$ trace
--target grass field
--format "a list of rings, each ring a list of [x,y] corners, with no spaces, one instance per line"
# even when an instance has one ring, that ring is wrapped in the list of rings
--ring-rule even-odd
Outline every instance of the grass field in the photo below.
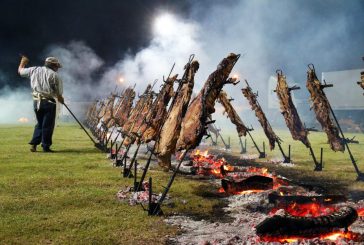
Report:
[[[131,206],[116,199],[116,193],[126,185],[130,185],[133,180],[121,178],[119,169],[112,166],[103,153],[98,152],[79,128],[74,125],[60,125],[55,131],[53,149],[58,152],[52,154],[40,152],[30,153],[28,142],[32,132],[32,126],[0,126],[0,194],[0,244],[160,244],[164,242],[165,236],[175,234],[176,229],[165,225],[160,217],[148,217],[140,206]],[[162,208],[167,212],[180,212],[192,214],[203,213],[207,215],[219,204],[219,200],[202,198],[195,189],[209,189],[208,184],[184,179],[182,182],[178,176],[170,194],[174,197],[174,209]],[[155,185],[161,192],[161,185],[166,185],[169,174],[158,171],[151,171]]]
[[[288,145],[291,145],[291,156],[292,162],[296,165],[293,167],[283,167],[279,165],[269,164],[264,163],[265,159],[261,159],[257,160],[258,165],[267,167],[271,170],[283,175],[293,180],[307,184],[319,185],[333,192],[338,191],[345,192],[351,194],[353,198],[359,198],[364,199],[364,182],[360,182],[356,181],[357,175],[351,162],[348,152],[333,152],[327,142],[327,138],[325,134],[321,132],[310,132],[309,139],[314,150],[318,161],[320,157],[320,148],[323,147],[323,162],[324,168],[322,172],[311,171],[314,169],[314,164],[307,148],[300,142],[292,139],[288,130],[275,130],[276,134],[283,140],[282,147],[286,154],[288,153]],[[359,141],[359,144],[350,144],[349,147],[355,158],[359,169],[364,173],[364,134],[356,133],[345,133],[345,137],[352,139],[355,135],[355,139]],[[261,149],[263,140],[268,148],[267,141],[262,131],[252,131],[253,136]],[[282,159],[282,156],[277,146],[273,151],[265,149],[269,159]],[[231,141],[233,146],[233,155],[237,156],[236,152],[240,149],[237,137],[231,137]],[[257,153],[252,143],[248,138],[248,152]]]
[[[98,152],[79,127],[73,124],[65,124],[57,127],[55,131],[53,149],[57,151],[54,155],[40,152],[30,153],[28,144],[32,131],[32,126],[6,125],[0,126],[0,202],[0,244],[163,244],[167,235],[173,235],[178,232],[176,228],[166,226],[161,217],[148,217],[140,206],[131,206],[116,199],[116,192],[126,185],[130,185],[133,180],[121,178],[119,169],[112,166],[103,153]],[[299,142],[292,142],[287,131],[276,131],[284,141],[285,150],[288,144],[292,144],[292,158],[296,165],[288,168],[278,167],[271,164],[258,163],[298,181],[324,184],[326,188],[348,191],[357,197],[364,196],[364,184],[355,180],[355,173],[348,157],[347,153],[333,153],[328,147],[325,136],[321,133],[311,133],[310,138],[318,154],[319,147],[323,147],[325,168],[323,172],[312,172],[313,164],[305,147]],[[167,214],[180,213],[206,218],[215,214],[217,208],[222,205],[222,201],[215,197],[208,197],[205,192],[214,188],[207,182],[192,180],[178,176],[169,194],[173,197],[173,207],[162,207]],[[358,161],[360,169],[364,170],[364,134],[356,137],[362,144],[350,146]],[[166,185],[169,174],[159,171],[150,171],[157,192],[162,190],[162,185]],[[233,149],[232,155],[238,156],[238,140],[232,137]],[[265,139],[260,130],[253,133],[258,143]],[[279,157],[279,151],[267,152],[269,158]],[[248,152],[255,153],[252,143],[248,140]]]

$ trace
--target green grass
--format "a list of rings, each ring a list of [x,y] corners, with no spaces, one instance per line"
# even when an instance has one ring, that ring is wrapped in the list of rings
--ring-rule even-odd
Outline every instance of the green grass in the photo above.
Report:
[[[364,182],[355,181],[357,176],[348,154],[347,149],[344,153],[340,152],[335,152],[331,150],[327,140],[326,134],[322,132],[310,132],[309,139],[314,150],[318,161],[320,157],[320,148],[323,147],[323,160],[324,168],[322,172],[311,171],[314,169],[314,163],[309,153],[309,149],[304,146],[300,141],[294,141],[291,136],[288,130],[275,130],[276,134],[283,140],[282,147],[286,154],[288,153],[288,145],[291,145],[291,157],[296,166],[292,167],[285,167],[263,163],[267,159],[258,159],[258,165],[267,167],[271,170],[297,181],[302,182],[322,185],[324,187],[328,188],[328,191],[336,191],[349,192],[354,196],[364,198]],[[351,138],[355,136],[355,139],[359,141],[359,144],[348,144],[360,170],[364,173],[364,134],[356,133],[345,133],[346,138]],[[268,158],[283,158],[277,145],[274,151],[269,151],[268,141],[261,130],[253,130],[252,135],[262,149],[262,142],[265,141]],[[230,135],[233,148],[233,155],[238,156],[239,149],[237,134],[227,132],[225,139]],[[257,153],[252,142],[248,137],[247,141],[249,153]]]
[[[177,232],[176,228],[165,225],[162,217],[149,217],[140,206],[130,206],[117,200],[116,193],[126,185],[131,185],[132,180],[120,177],[120,169],[113,167],[104,154],[95,149],[87,137],[78,126],[71,124],[59,125],[55,130],[53,149],[57,151],[54,155],[40,152],[30,153],[28,143],[32,133],[32,126],[4,125],[0,126],[0,194],[0,244],[163,244],[167,235],[172,235]],[[211,188],[208,184],[178,177],[170,192],[174,203],[173,208],[163,207],[165,213],[180,212],[193,215],[213,213],[216,206],[220,205],[220,200],[205,197],[197,190],[205,190]],[[162,190],[162,185],[166,185],[169,174],[159,171],[150,171],[158,192]],[[182,201],[187,200],[187,205]]]
[[[51,154],[30,152],[28,142],[32,133],[32,125],[0,125],[0,219],[0,244],[164,244],[167,235],[172,236],[178,232],[177,228],[167,226],[161,217],[148,217],[140,206],[131,206],[117,200],[116,193],[127,185],[131,185],[132,180],[120,177],[120,169],[113,167],[104,154],[95,149],[83,131],[75,124],[62,124],[55,129],[53,149],[58,152]],[[312,132],[309,136],[318,157],[320,147],[324,147],[324,172],[312,172],[313,164],[307,150],[302,143],[292,140],[288,131],[277,130],[277,134],[284,140],[283,146],[286,151],[289,143],[292,145],[292,157],[295,167],[283,167],[258,161],[256,165],[267,167],[271,170],[297,181],[317,185],[322,185],[330,191],[347,191],[354,196],[364,198],[364,183],[355,181],[356,176],[347,153],[335,153],[330,150],[323,133]],[[162,206],[166,214],[180,213],[199,218],[213,218],[219,216],[223,202],[213,193],[217,190],[207,181],[192,180],[179,175],[170,190],[173,204]],[[364,134],[356,134],[360,144],[350,146],[358,162],[359,168],[364,171]],[[156,191],[160,192],[167,182],[170,174],[154,170],[149,173],[152,177]],[[239,149],[237,134],[230,133],[233,148],[231,161],[237,161]],[[257,142],[267,141],[260,130],[252,132]],[[271,151],[267,150],[268,158],[280,157],[279,150]],[[248,140],[248,153],[256,153],[251,141]]]

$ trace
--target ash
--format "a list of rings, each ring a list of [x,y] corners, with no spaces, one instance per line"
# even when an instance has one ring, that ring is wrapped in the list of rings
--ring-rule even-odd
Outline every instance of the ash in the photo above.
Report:
[[[267,217],[265,213],[269,208],[267,193],[258,193],[255,195],[237,195],[226,198],[228,205],[224,210],[229,217],[233,218],[233,222],[229,223],[219,222],[212,222],[203,220],[197,221],[185,216],[173,216],[165,220],[168,224],[178,226],[183,232],[183,234],[169,240],[168,243],[175,244],[242,244],[247,241],[251,244],[259,244],[259,238],[255,235],[255,231],[254,227]]]
[[[235,195],[224,198],[228,205],[224,209],[225,216],[230,217],[233,221],[228,223],[221,220],[212,221],[202,220],[195,220],[189,217],[183,216],[172,216],[165,219],[166,223],[181,228],[182,234],[168,240],[166,244],[198,244],[202,245],[215,244],[229,245],[238,244],[282,244],[279,242],[263,242],[255,233],[255,226],[271,215],[270,212],[274,205],[268,202],[268,195],[272,190],[251,194]],[[347,241],[343,238],[339,238],[334,241],[330,240],[325,240],[318,238],[312,239],[300,239],[293,242],[284,244],[308,245],[315,244],[364,244],[360,242]],[[364,220],[361,216],[355,223],[350,226],[350,230],[357,233],[363,233],[364,229]],[[337,206],[345,206],[349,205],[357,209],[364,207],[364,201],[360,201],[356,203],[350,202],[341,203]],[[309,196],[319,194],[312,192],[300,193]],[[284,210],[279,210],[276,214],[284,213]],[[296,191],[302,188],[291,187]]]
[[[117,192],[116,196],[119,201],[129,203],[131,206],[139,204],[148,204],[149,198],[149,187],[148,182],[143,182],[143,187],[145,191],[134,192],[132,187],[128,186],[126,186],[118,192]],[[162,193],[157,194],[153,192],[152,197],[152,202],[157,202],[157,200],[161,197]],[[168,195],[167,194],[166,200],[170,199]]]

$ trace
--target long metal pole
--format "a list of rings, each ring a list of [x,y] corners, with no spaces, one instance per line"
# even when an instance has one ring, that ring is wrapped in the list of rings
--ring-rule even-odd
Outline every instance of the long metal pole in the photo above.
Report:
[[[173,183],[179,169],[186,155],[189,150],[188,148],[187,150],[185,150],[180,158],[179,164],[178,164],[176,168],[173,172],[172,176],[171,176],[169,181],[165,189],[157,203],[158,203],[159,208],[160,207],[167,195]]]
[[[259,155],[259,158],[265,158],[266,156],[265,152],[262,152],[259,148],[251,134],[249,130],[247,132],[253,143],[255,147],[259,153],[260,157]]]
[[[347,149],[352,163],[358,176],[358,180],[360,180],[364,181],[364,174],[361,172],[360,171],[352,154],[350,149],[343,132],[338,121],[334,112],[330,104],[328,103],[331,113],[332,114],[335,121],[337,125],[341,135],[344,141],[344,143]]]
[[[63,104],[73,117],[84,131],[90,139],[96,146],[97,143],[95,141],[90,135],[81,123],[76,117],[67,105],[65,103]]]
[[[322,171],[322,163],[318,163],[313,150],[311,146],[309,147],[310,153],[311,155],[315,164],[315,168],[314,171]]]
[[[147,162],[145,166],[140,180],[139,183],[138,189],[140,190],[142,186],[142,182],[143,183],[146,176],[146,174],[149,168],[150,162],[151,164],[151,159],[154,153],[155,148],[157,143],[155,141],[155,143],[152,150],[151,149],[150,154]]]
[[[330,103],[328,103],[329,108],[332,115],[336,123],[342,138],[344,141],[344,143],[348,151],[351,161],[358,176],[357,179],[358,180],[364,181],[364,174],[361,172],[360,171],[354,158],[352,154],[343,132],[335,114],[332,108]],[[325,96],[326,98],[326,95],[323,89],[326,87],[323,85],[322,84],[321,90],[322,92]],[[330,86],[326,86],[327,87],[332,87],[332,85]]]

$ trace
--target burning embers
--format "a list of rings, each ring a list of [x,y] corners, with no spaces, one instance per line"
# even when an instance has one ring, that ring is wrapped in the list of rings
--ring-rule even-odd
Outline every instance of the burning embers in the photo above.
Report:
[[[241,194],[258,192],[266,190],[269,190],[273,188],[273,178],[268,177],[260,175],[253,175],[253,176],[246,178],[242,180],[236,180],[233,178],[225,178],[221,180],[221,184],[223,189],[226,193],[233,194]]]
[[[257,238],[259,242],[278,242],[282,243],[297,242],[326,241],[330,242],[335,241],[363,241],[363,235],[348,230],[350,225],[355,222],[357,218],[364,215],[364,208],[355,208],[344,202],[348,201],[344,195],[319,195],[313,192],[309,192],[303,187],[292,185],[285,179],[272,174],[265,168],[247,167],[231,165],[223,158],[219,158],[205,151],[196,150],[190,156],[193,165],[196,169],[196,175],[210,176],[221,179],[221,187],[218,191],[231,195],[258,195],[260,192],[270,203],[267,210],[267,217],[254,225],[256,229]]]
[[[190,155],[194,168],[196,168],[196,173],[197,175],[208,176],[213,176],[217,178],[223,178],[223,175],[224,171],[228,171],[233,167],[228,165],[224,158],[217,159],[214,155],[210,154],[208,154],[208,151],[201,152],[200,150],[197,150]]]
[[[256,233],[265,241],[269,241],[290,242],[301,239],[319,237],[323,239],[336,239],[343,236],[346,238],[354,239],[356,234],[347,232],[349,226],[359,217],[357,212],[353,207],[345,206],[347,207],[342,207],[328,214],[312,217],[308,217],[301,214],[306,214],[310,212],[302,212],[303,207],[298,208],[301,212],[296,212],[295,208],[289,210],[296,215],[293,215],[284,211],[280,212],[280,214],[276,214],[264,220],[256,226]],[[320,208],[316,205],[306,205],[307,210],[311,211],[315,214]],[[341,229],[341,228],[345,229],[344,233]]]
[[[190,155],[193,165],[196,169],[196,175],[211,176],[222,179],[221,182],[222,188],[218,189],[221,194],[223,192],[235,195],[249,193],[255,193],[276,188],[280,186],[280,181],[277,181],[277,178],[268,172],[268,169],[264,168],[249,167],[245,167],[229,165],[224,158],[218,158],[211,154],[208,154],[208,151],[201,152],[200,150],[197,150]]]

